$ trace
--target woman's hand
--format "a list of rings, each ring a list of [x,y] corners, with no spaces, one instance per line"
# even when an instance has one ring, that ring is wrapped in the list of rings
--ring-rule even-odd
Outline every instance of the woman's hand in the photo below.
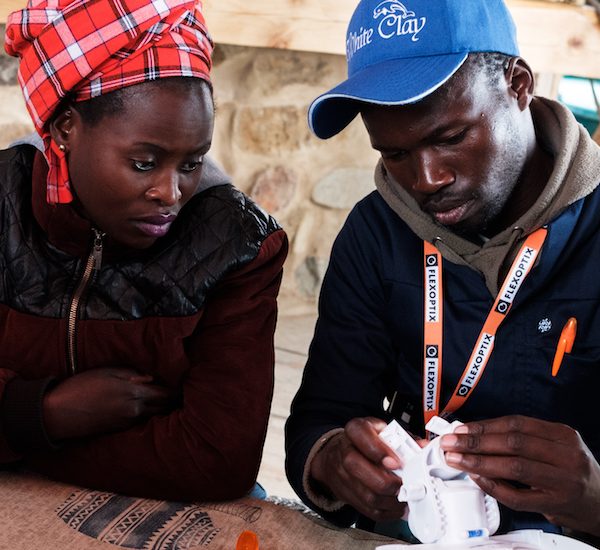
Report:
[[[600,535],[600,466],[577,432],[568,426],[521,416],[509,416],[491,420],[470,423],[460,427],[453,434],[442,437],[441,446],[445,451],[448,464],[469,473],[481,488],[500,502],[515,510],[541,513],[552,523],[596,536]]]
[[[61,381],[46,394],[43,401],[44,421],[47,433],[51,440],[58,440],[88,436],[104,432],[119,431],[129,428],[141,420],[155,415],[168,413],[174,408],[175,398],[173,391],[154,383],[151,376],[141,374],[131,369],[105,368],[86,371]]]
[[[381,439],[378,434],[387,426],[385,422],[372,418],[357,418],[348,422],[343,433],[333,437],[316,455],[311,466],[311,476],[329,490],[339,500],[350,505],[360,513],[376,521],[402,518],[406,510],[406,505],[397,501],[397,495],[402,484],[400,478],[390,471],[401,467],[401,463],[394,453]]]

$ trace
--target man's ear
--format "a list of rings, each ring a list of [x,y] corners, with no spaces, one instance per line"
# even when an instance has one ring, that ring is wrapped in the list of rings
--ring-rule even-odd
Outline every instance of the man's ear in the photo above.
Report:
[[[50,123],[48,128],[51,136],[58,146],[63,146],[67,151],[69,148],[69,142],[73,137],[72,133],[78,116],[76,112],[70,107],[66,107],[57,115],[53,119]]]
[[[523,111],[528,108],[534,96],[535,79],[532,71],[528,64],[520,57],[514,57],[510,59],[508,68],[505,73],[506,80],[509,87],[509,91],[517,100],[520,109]]]

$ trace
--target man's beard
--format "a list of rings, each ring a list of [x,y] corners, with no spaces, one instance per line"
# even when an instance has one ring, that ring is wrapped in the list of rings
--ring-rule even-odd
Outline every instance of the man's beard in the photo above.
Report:
[[[456,234],[477,244],[501,232],[517,220],[504,218],[510,214],[515,191],[520,183],[520,179],[527,154],[526,148],[514,134],[510,147],[502,155],[502,159],[510,159],[510,162],[493,163],[486,183],[478,188],[473,194],[473,198],[484,205],[478,221],[466,220],[464,224],[459,222],[450,228]]]

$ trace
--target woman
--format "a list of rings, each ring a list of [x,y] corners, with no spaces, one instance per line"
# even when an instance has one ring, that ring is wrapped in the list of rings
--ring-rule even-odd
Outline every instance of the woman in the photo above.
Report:
[[[6,50],[21,58],[19,78],[30,114],[44,143],[43,154],[26,144],[0,152],[0,462],[5,464],[16,462],[61,481],[137,496],[184,500],[232,499],[246,494],[255,482],[265,437],[273,383],[273,340],[277,294],[288,245],[277,223],[231,186],[201,179],[203,162],[211,143],[214,112],[209,74],[212,46],[199,5],[192,0],[58,0],[32,0],[26,9],[12,14],[7,23]]]

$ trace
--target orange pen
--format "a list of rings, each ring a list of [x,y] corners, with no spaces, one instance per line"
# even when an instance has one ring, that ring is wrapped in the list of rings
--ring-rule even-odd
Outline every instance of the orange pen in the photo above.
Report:
[[[259,550],[258,536],[253,532],[248,530],[242,532],[238,538],[236,546],[236,550]]]
[[[562,330],[558,343],[552,366],[552,377],[556,376],[561,366],[563,358],[565,353],[569,353],[572,351],[577,329],[577,322],[576,318],[572,317],[568,319],[568,320]]]

